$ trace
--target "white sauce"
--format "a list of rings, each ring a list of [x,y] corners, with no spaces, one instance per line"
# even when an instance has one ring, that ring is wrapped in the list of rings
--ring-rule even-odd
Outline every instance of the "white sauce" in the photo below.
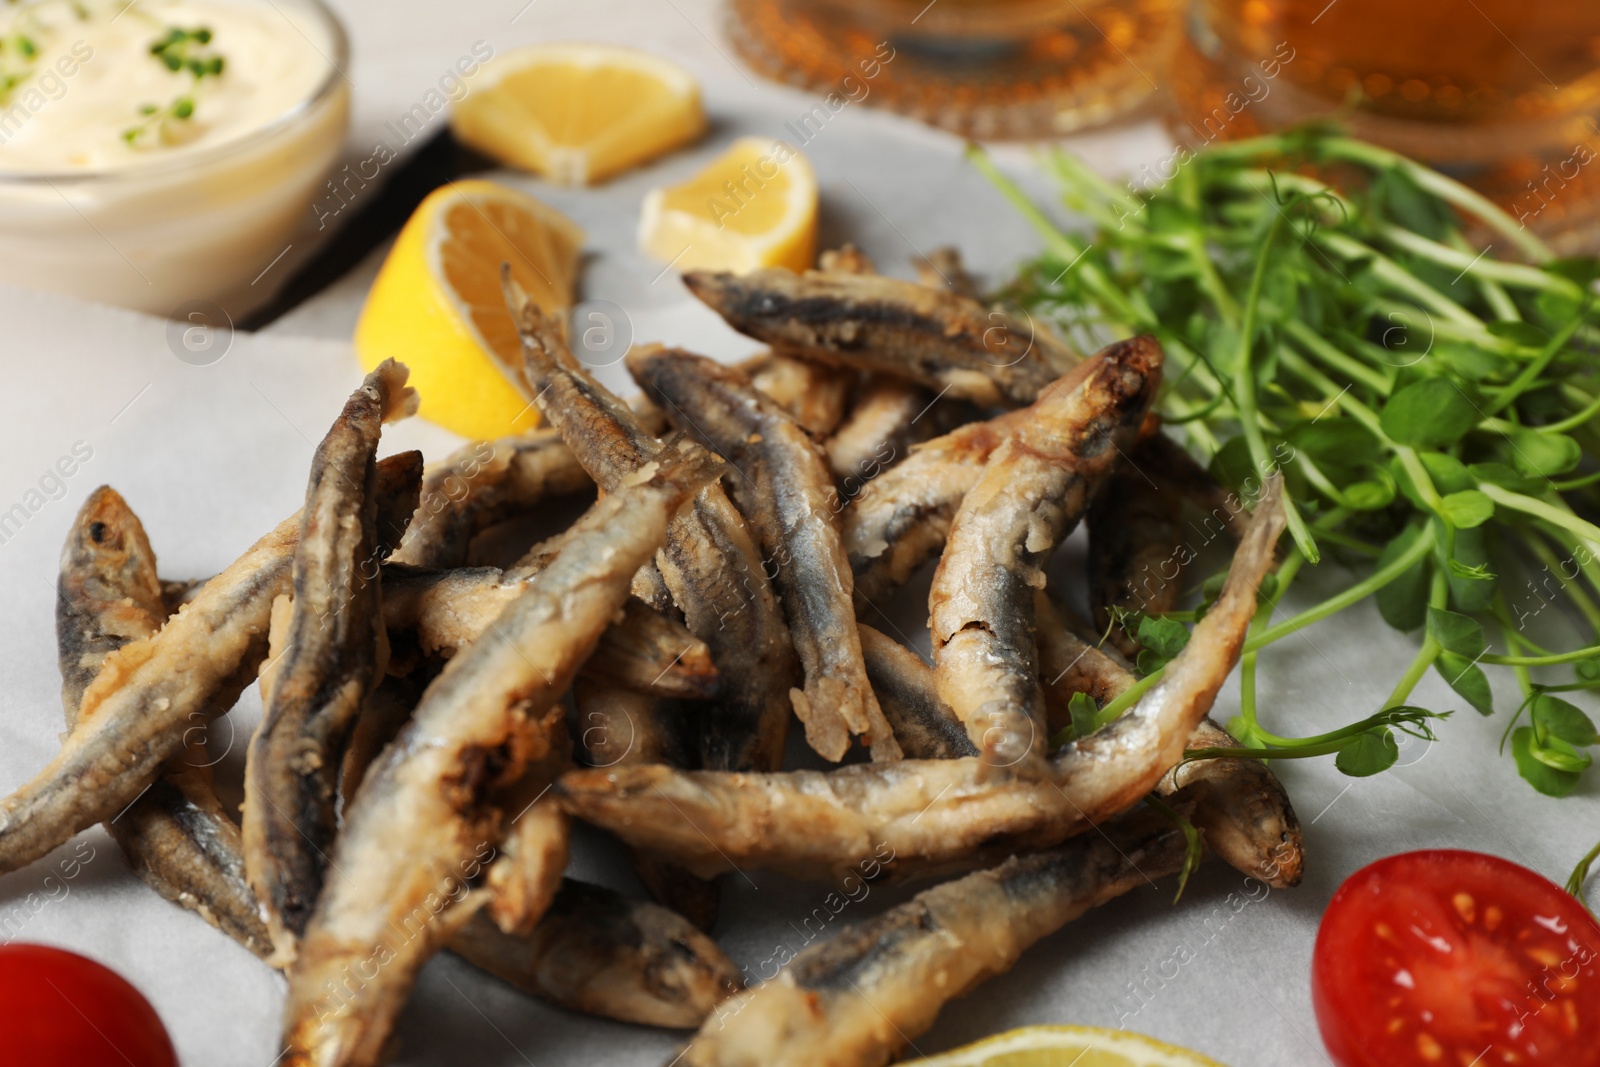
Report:
[[[241,0],[28,0],[0,7],[0,73],[30,71],[0,100],[0,174],[121,170],[192,154],[245,137],[290,113],[314,96],[329,76],[335,46],[325,25],[300,6]],[[170,71],[150,48],[173,28],[193,31],[205,27],[212,36],[195,54],[223,57],[223,72],[196,79],[188,70]],[[186,94],[195,102],[191,117],[150,122],[142,107],[166,108]],[[23,56],[18,35],[34,44],[35,56]],[[143,125],[145,130],[130,143],[125,132]]]

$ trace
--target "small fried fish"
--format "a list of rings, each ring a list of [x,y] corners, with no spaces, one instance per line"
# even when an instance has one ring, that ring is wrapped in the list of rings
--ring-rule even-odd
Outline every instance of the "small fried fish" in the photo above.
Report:
[[[701,449],[681,441],[609,493],[550,545],[550,560],[482,638],[453,658],[426,692],[412,719],[369,771],[349,809],[331,861],[342,875],[326,883],[291,970],[284,1024],[285,1063],[299,1067],[368,1067],[379,1062],[419,968],[485,903],[481,880],[527,790],[536,786],[524,773],[549,757],[566,733],[559,700],[627,595],[633,574],[660,548],[673,515],[720,472]],[[350,967],[370,967],[377,960],[377,976],[352,990],[344,979]]]
[[[387,549],[378,532],[376,453],[383,424],[414,414],[418,403],[405,366],[388,359],[364,378],[314,453],[292,573],[293,596],[283,654],[274,658],[274,674],[262,721],[249,747],[242,832],[248,876],[262,902],[277,950],[287,958],[310,915],[321,886],[336,829],[337,776],[351,727],[381,673],[384,655],[379,568]]]
[[[738,330],[793,356],[894,375],[916,381],[956,399],[968,399],[987,406],[1027,404],[1079,358],[1048,334],[958,293],[879,275],[809,271],[801,275],[776,267],[739,274],[692,270],[683,276],[688,289]]]
[[[1162,351],[1153,338],[1141,337],[1110,346],[1054,384],[993,454],[976,484],[967,492],[956,515],[929,594],[930,624],[940,695],[961,720],[990,766],[1038,776],[1045,773],[1045,715],[1033,629],[1034,589],[1044,586],[1044,563],[1086,510],[1090,500],[1125,448],[1131,446],[1161,380]]]
[[[737,370],[679,349],[651,348],[630,352],[628,365],[635,378],[675,424],[730,460],[736,473],[730,484],[733,497],[755,532],[783,599],[783,607],[805,676],[804,688],[790,694],[811,746],[827,759],[839,761],[855,736],[870,746],[874,760],[899,759],[900,751],[866,678],[852,604],[852,576],[838,535],[837,495],[820,448],[793,419],[755,390]]]

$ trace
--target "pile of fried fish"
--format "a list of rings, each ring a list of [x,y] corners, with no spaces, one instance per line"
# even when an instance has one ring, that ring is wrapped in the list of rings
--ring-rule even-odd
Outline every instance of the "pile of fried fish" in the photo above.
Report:
[[[626,402],[602,387],[567,347],[564,327],[507,283],[508,310],[523,340],[519,384],[545,415],[543,429],[466,448],[426,468],[416,451],[377,459],[382,425],[416,411],[405,367],[389,361],[365,377],[315,452],[304,506],[208,581],[164,582],[141,522],[109,486],[92,494],[72,528],[60,562],[58,636],[68,734],[56,759],[0,805],[0,872],[15,871],[102,821],[141,878],[288,975],[281,1064],[355,1067],[383,1062],[408,993],[428,957],[445,948],[514,986],[574,1011],[697,1032],[674,1062],[687,1066],[887,1064],[955,998],[1088,909],[1185,866],[1195,827],[1210,853],[1275,887],[1300,880],[1301,831],[1281,785],[1259,760],[1183,757],[1232,743],[1206,716],[1238,656],[1284,521],[1274,478],[1249,511],[1227,512],[1236,546],[1224,586],[1159,679],[1120,718],[1083,730],[1083,693],[1099,708],[1137,684],[1124,608],[1159,614],[1178,602],[1185,507],[1219,514],[1219,491],[1151,416],[1164,354],[1148,336],[1119,342],[1086,359],[980,301],[953,252],[922,262],[918,282],[887,278],[850,247],[824,256],[821,271],[688,274],[695,295],[770,351],[735,367],[667,346],[635,347],[626,363],[644,394]],[[712,939],[720,875],[759,868],[806,879],[944,878],[904,903],[815,943],[751,989]],[[265,711],[248,753],[241,821],[223,808],[196,744],[254,682]],[[571,818],[611,832],[628,847],[651,903],[564,877]],[[472,565],[475,536],[585,492],[597,500],[579,519],[505,568]],[[1067,608],[1045,577],[1054,549],[1087,518],[1092,621]],[[932,561],[930,667],[877,608]],[[782,769],[793,721],[830,770]]]

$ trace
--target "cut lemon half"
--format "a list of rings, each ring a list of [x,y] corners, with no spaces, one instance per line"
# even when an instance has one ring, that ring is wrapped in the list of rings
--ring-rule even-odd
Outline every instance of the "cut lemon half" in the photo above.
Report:
[[[1034,1026],[1009,1031],[940,1056],[908,1062],[904,1067],[1223,1067],[1214,1060],[1128,1031],[1075,1026]]]
[[[538,423],[538,412],[517,385],[521,375],[520,341],[502,295],[500,266],[508,262],[513,277],[543,310],[565,323],[573,302],[573,286],[585,232],[558,211],[520,192],[486,180],[454,182],[429,194],[406,223],[375,280],[355,330],[355,348],[368,371],[389,356],[407,364],[421,401],[420,415],[465,437],[487,439],[530,428]]]
[[[706,128],[697,83],[687,71],[661,58],[634,49],[600,44],[562,43],[526,47],[506,53],[486,65],[481,81],[454,107],[451,122],[456,138],[504,163],[547,176],[553,181],[571,185],[593,184],[695,139]]]
[[[814,173],[804,156],[784,142],[752,137],[740,139],[702,171],[681,185],[652,190],[645,199],[639,228],[642,251],[681,270],[711,269],[741,272],[777,265],[800,272],[811,267],[815,258],[818,194]]]

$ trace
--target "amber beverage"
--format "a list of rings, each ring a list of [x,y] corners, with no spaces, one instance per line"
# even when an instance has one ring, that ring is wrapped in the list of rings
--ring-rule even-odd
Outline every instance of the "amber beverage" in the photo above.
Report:
[[[1593,214],[1600,177],[1600,1],[1586,0],[1198,0],[1188,42],[1174,74],[1180,120],[1174,131],[1185,140],[1231,139],[1317,117],[1339,117],[1353,132],[1430,162],[1489,191],[1515,214],[1546,228]],[[1239,91],[1262,59],[1282,60],[1275,78],[1253,93]]]
[[[848,77],[863,82],[855,69],[864,55],[893,56],[879,63],[861,102],[903,112],[971,138],[1042,138],[1106,122],[1156,98],[1165,85],[1168,60],[1181,36],[1186,0],[729,0],[729,34],[744,61],[762,75],[824,93],[838,90]]]

